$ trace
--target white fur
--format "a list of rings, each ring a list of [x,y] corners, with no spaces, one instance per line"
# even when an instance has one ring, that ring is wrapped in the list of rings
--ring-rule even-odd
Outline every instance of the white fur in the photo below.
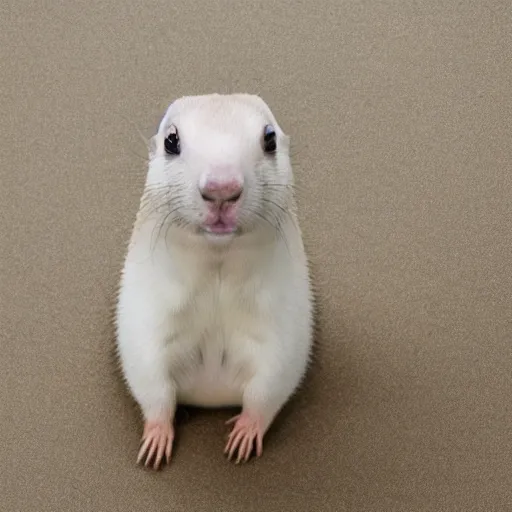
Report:
[[[177,402],[207,407],[237,405],[261,415],[267,428],[302,380],[309,360],[312,341],[312,303],[307,263],[296,215],[292,188],[293,176],[288,153],[288,140],[265,103],[259,97],[246,95],[184,97],[170,105],[153,140],[145,191],[124,266],[117,309],[118,352],[127,384],[141,408],[146,422],[172,418]],[[237,168],[243,175],[245,196],[240,207],[242,236],[217,236],[199,232],[197,227],[207,213],[197,187],[202,176],[214,168]],[[278,139],[278,151],[274,158],[263,154],[261,142],[263,128],[268,122],[274,126]],[[180,156],[169,158],[162,145],[172,122],[178,128],[182,151]]]

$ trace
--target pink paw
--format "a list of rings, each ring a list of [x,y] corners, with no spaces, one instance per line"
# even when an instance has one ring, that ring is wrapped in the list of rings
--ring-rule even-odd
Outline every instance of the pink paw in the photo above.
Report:
[[[147,468],[153,460],[153,469],[158,469],[165,453],[167,463],[170,461],[173,441],[174,439],[174,429],[170,422],[164,422],[155,421],[151,422],[145,422],[144,431],[141,442],[142,444],[137,457],[137,463],[139,463],[144,459]]]
[[[226,424],[235,424],[229,436],[227,444],[224,452],[231,461],[236,451],[237,455],[236,463],[240,463],[243,459],[246,463],[250,457],[254,447],[256,447],[256,453],[259,458],[262,454],[263,448],[262,443],[264,434],[261,419],[257,416],[242,411],[242,413],[229,420]]]

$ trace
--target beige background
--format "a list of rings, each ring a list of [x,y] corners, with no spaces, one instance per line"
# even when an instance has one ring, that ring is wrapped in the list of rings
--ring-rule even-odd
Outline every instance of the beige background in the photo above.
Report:
[[[373,0],[273,1],[49,1],[4,0],[0,6],[0,189],[1,199],[0,509],[11,512],[172,510],[177,511],[503,511],[512,509],[512,297],[511,242],[512,98],[512,8],[509,1]],[[261,93],[293,140],[302,222],[319,290],[320,320],[316,363],[303,390],[280,417],[267,440],[264,458],[239,468],[222,458],[227,413],[192,412],[182,423],[173,466],[155,475],[134,465],[141,429],[139,419],[116,374],[109,323],[109,308],[145,174],[145,148],[136,130],[151,136],[169,102],[183,94],[240,91]]]

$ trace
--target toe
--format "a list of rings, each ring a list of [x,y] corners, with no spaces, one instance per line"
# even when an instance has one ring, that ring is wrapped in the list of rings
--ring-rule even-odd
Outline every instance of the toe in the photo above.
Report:
[[[158,439],[155,435],[152,439],[149,451],[146,457],[145,466],[149,466],[150,463],[153,458],[158,447]]]
[[[158,441],[158,447],[156,452],[156,456],[154,464],[154,470],[158,469],[162,461],[163,457],[165,451],[168,438],[169,437],[165,435],[161,435],[160,439]]]
[[[245,450],[244,462],[247,462],[249,459],[252,453],[254,440],[254,437],[251,437],[250,441],[248,442],[246,447]]]
[[[137,462],[138,465],[141,462],[145,455],[151,442],[151,439],[152,438],[148,437],[144,439],[141,447],[138,453]]]
[[[229,435],[228,438],[225,449],[225,453],[228,454],[235,440],[238,431],[233,430]]]
[[[262,430],[259,430],[256,436],[256,453],[258,457],[261,457],[263,452],[263,437],[261,431]]]
[[[247,435],[243,437],[243,439],[241,441],[237,451],[236,464],[239,464],[241,461],[243,457],[244,450],[248,440]]]
[[[169,436],[167,440],[167,443],[165,448],[166,462],[168,463],[170,462],[172,450],[173,438],[172,436]]]
[[[246,461],[248,460],[247,453],[248,451],[250,454],[250,448],[252,445],[252,440],[250,435],[249,433],[244,436],[244,437],[241,443],[240,444],[238,451],[237,463],[239,463],[243,460]]]
[[[231,460],[235,452],[239,446],[240,442],[243,438],[245,434],[242,430],[241,432],[236,433],[236,436],[234,436],[230,446],[229,451],[228,459]]]

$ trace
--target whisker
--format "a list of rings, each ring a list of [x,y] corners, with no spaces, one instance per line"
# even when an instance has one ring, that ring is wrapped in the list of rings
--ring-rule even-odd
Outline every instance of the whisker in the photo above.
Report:
[[[287,215],[289,214],[288,210],[274,201],[266,197],[262,197],[262,201],[273,205],[276,208],[284,214]]]
[[[163,218],[159,224],[155,225],[155,228],[153,229],[151,247],[152,247],[151,251],[154,251],[155,248],[157,243],[160,238],[163,227],[164,227],[169,219],[174,213],[180,209],[180,206],[175,206],[177,207],[172,208]],[[158,232],[156,237],[153,236],[157,227],[158,225]],[[167,237],[168,229],[166,232],[166,239]],[[172,222],[172,217],[171,220]]]
[[[252,205],[247,205],[246,210],[251,214],[260,219],[270,226],[278,237],[278,238],[282,239],[287,249],[288,254],[291,258],[291,254],[287,238],[282,227],[282,219],[277,215],[273,215],[271,219],[266,215],[259,211]],[[276,212],[269,212],[273,214]]]

